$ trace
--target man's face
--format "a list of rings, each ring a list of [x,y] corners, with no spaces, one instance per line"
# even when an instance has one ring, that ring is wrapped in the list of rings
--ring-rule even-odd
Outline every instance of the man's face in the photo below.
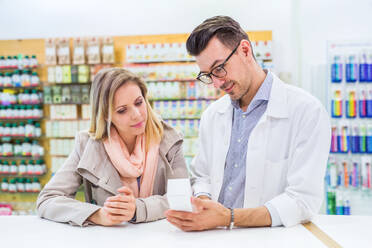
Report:
[[[232,100],[239,100],[248,92],[249,84],[246,62],[244,56],[241,55],[242,52],[240,44],[235,53],[231,56],[223,67],[227,74],[224,77],[220,78],[210,75],[213,81],[213,85],[217,88],[219,88],[229,94]],[[216,67],[222,64],[226,60],[233,50],[229,48],[224,45],[214,36],[209,42],[206,48],[196,57],[196,61],[202,73],[209,73]]]

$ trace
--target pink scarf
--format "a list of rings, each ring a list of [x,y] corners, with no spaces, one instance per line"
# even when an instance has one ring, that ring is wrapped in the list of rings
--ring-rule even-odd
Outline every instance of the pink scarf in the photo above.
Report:
[[[135,146],[132,154],[129,154],[127,147],[115,128],[111,126],[110,133],[110,139],[106,138],[103,142],[105,149],[112,163],[118,172],[122,181],[123,185],[129,187],[133,192],[135,197],[145,198],[152,195],[159,154],[159,144],[150,146],[149,150],[146,155],[145,148],[145,139],[144,135],[137,136]],[[137,178],[141,175],[140,192],[138,189]]]

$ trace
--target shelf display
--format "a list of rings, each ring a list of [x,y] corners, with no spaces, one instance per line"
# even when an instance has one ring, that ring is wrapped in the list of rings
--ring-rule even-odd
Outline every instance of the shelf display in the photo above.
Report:
[[[195,80],[199,70],[194,58],[187,54],[185,46],[185,34],[171,34],[173,35],[135,36],[56,38],[40,40],[5,41],[8,45],[0,47],[0,180],[1,186],[0,202],[6,206],[6,213],[19,214],[35,214],[35,204],[37,193],[50,178],[59,169],[73,149],[76,132],[90,128],[90,112],[89,97],[90,85],[94,77],[101,69],[115,66],[127,68],[142,77],[148,86],[149,99],[156,112],[160,114],[167,123],[183,133],[184,137],[183,151],[188,165],[197,151],[197,139],[201,113],[215,100],[223,94],[213,87],[201,84]],[[272,63],[272,54],[266,53],[260,62]],[[271,32],[260,32],[259,37],[263,37],[267,40],[271,40]],[[31,189],[34,182],[36,190]],[[21,53],[26,55],[15,55]]]
[[[359,214],[372,214],[372,210],[362,207],[372,202],[372,188],[371,183],[372,177],[371,158],[372,150],[372,43],[365,43],[331,42],[328,47],[329,74],[328,81],[329,111],[332,119],[331,132],[331,144],[326,176],[326,193],[327,213],[340,215]]]

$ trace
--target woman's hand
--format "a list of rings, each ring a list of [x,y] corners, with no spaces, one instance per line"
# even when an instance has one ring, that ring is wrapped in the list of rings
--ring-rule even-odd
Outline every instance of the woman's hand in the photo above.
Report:
[[[118,189],[119,194],[118,195],[107,198],[104,204],[104,206],[97,211],[88,218],[88,220],[100,225],[106,226],[110,226],[122,223],[123,222],[128,221],[132,219],[135,213],[136,209],[135,198],[132,191],[127,187],[122,187]]]

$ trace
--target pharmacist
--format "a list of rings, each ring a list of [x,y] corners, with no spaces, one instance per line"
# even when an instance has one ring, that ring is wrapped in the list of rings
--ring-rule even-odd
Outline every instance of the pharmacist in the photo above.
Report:
[[[198,80],[206,84],[211,84],[228,93],[212,105],[202,114],[199,137],[199,151],[191,166],[194,195],[192,202],[197,211],[192,213],[172,210],[166,211],[167,220],[184,231],[205,230],[222,226],[231,227],[278,226],[283,225],[287,227],[308,221],[319,211],[323,196],[323,184],[330,144],[330,124],[327,112],[319,101],[301,89],[285,84],[270,71],[262,69],[255,59],[251,44],[247,35],[236,21],[227,16],[217,16],[206,20],[194,29],[187,41],[188,52],[196,57],[196,61],[200,69]]]

